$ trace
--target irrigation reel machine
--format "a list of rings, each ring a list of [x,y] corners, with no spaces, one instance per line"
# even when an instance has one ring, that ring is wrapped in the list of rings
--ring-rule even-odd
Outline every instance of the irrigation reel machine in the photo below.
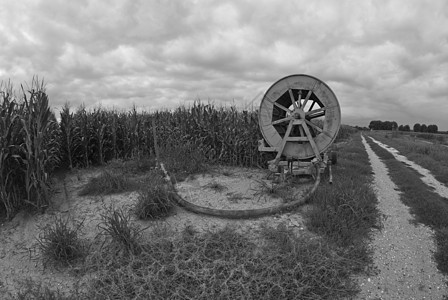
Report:
[[[336,153],[329,150],[337,135],[341,122],[341,114],[339,104],[335,94],[325,83],[314,77],[302,74],[288,76],[279,80],[268,89],[261,102],[258,116],[260,129],[264,139],[259,141],[259,151],[276,153],[275,158],[269,162],[269,170],[275,173],[282,179],[287,175],[317,175],[316,172],[322,173],[328,165],[330,176],[330,184],[332,180],[331,171],[331,163],[336,164]]]
[[[274,83],[267,91],[262,99],[258,115],[260,129],[263,137],[258,146],[259,151],[275,153],[275,158],[268,163],[270,171],[277,175],[277,179],[284,180],[287,176],[312,175],[315,181],[311,189],[302,197],[293,201],[272,207],[243,210],[236,210],[218,209],[196,205],[185,200],[176,193],[173,195],[178,205],[196,213],[226,218],[253,218],[281,212],[291,209],[298,205],[303,203],[313,194],[320,182],[321,175],[328,166],[331,181],[331,164],[336,162],[336,153],[330,151],[330,147],[336,138],[341,124],[341,114],[339,104],[335,94],[324,82],[312,76],[302,74],[287,76]],[[165,174],[167,181],[171,181],[162,163],[161,167]]]

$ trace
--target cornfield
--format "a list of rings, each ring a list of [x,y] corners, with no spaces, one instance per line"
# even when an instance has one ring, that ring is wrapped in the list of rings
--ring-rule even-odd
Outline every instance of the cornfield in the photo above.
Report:
[[[153,123],[156,127],[157,139],[162,153],[168,153],[177,148],[181,148],[186,151],[194,149],[199,150],[205,160],[223,164],[251,166],[259,164],[262,160],[257,150],[257,142],[260,137],[259,133],[256,112],[241,112],[233,108],[215,108],[211,105],[196,103],[190,107],[181,107],[173,111],[159,111],[152,113],[143,112],[138,113],[135,107],[129,112],[123,112],[98,108],[88,111],[82,106],[72,113],[68,105],[64,106],[60,114],[59,134],[61,163],[70,168],[77,167],[87,167],[93,165],[101,165],[113,159],[131,159],[151,156],[155,155],[153,132]]]

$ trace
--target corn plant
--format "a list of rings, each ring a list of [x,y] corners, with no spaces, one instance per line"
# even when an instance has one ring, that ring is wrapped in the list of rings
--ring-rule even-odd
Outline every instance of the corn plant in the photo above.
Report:
[[[60,117],[61,119],[60,123],[61,135],[61,151],[63,154],[63,159],[68,163],[69,169],[73,168],[74,164],[77,164],[76,159],[76,155],[82,147],[81,140],[80,131],[79,127],[75,126],[74,113],[70,112],[70,108],[67,102],[62,109],[60,113]]]
[[[29,205],[42,209],[48,206],[49,196],[49,185],[50,173],[59,162],[59,152],[60,146],[58,142],[59,130],[56,120],[49,107],[48,97],[45,92],[44,83],[36,77],[32,82],[31,89],[26,92],[22,85],[21,98],[17,99],[13,91],[12,84],[2,85],[2,99],[0,111],[1,120],[0,125],[0,179],[1,185],[0,189],[1,203],[5,209],[8,218],[12,217],[13,213],[22,206]]]
[[[59,146],[55,138],[58,136],[58,126],[55,118],[50,109],[47,95],[46,95],[43,81],[39,82],[37,79],[33,79],[32,89],[27,94],[22,85],[24,114],[20,118],[24,135],[25,143],[21,146],[23,155],[22,159],[24,164],[25,182],[25,189],[27,197],[27,202],[39,209],[48,206],[49,173],[59,163]]]
[[[20,205],[18,187],[14,184],[20,174],[20,165],[18,160],[19,156],[19,146],[22,142],[20,138],[20,124],[17,103],[14,101],[12,87],[11,83],[3,85],[3,82],[0,86],[2,91],[1,94],[2,100],[0,108],[0,200],[5,209],[7,218],[11,217],[15,208]]]
[[[87,111],[84,105],[81,105],[76,112],[74,120],[75,126],[79,128],[81,142],[80,140],[80,148],[81,146],[80,155],[80,160],[81,166],[89,167],[90,163],[90,149],[89,151],[90,145],[90,140],[91,138],[89,130],[90,125],[91,121]]]

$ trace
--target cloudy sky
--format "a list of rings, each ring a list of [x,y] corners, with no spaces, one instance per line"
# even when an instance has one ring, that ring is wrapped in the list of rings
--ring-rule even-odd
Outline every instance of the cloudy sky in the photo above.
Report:
[[[241,107],[258,106],[263,93],[278,79],[291,74],[309,74],[326,82],[338,96],[344,124],[367,126],[371,120],[388,120],[411,125],[416,123],[435,124],[442,130],[448,130],[448,0],[339,0],[335,1],[267,0],[204,1],[198,0],[76,0],[0,0],[0,81],[10,80],[16,85],[31,81],[33,74],[45,79],[52,106],[59,109],[67,100],[74,108],[83,102],[89,107],[101,106],[127,109],[133,105],[146,110],[150,110],[188,105],[194,100]]]

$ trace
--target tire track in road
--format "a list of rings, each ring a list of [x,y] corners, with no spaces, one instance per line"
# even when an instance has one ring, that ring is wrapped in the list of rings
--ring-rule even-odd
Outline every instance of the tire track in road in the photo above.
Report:
[[[370,139],[384,149],[391,153],[397,160],[402,162],[409,166],[415,170],[423,176],[421,179],[429,186],[433,188],[441,197],[448,199],[448,187],[443,184],[436,179],[430,172],[430,171],[411,161],[404,156],[398,153],[400,152],[394,148],[384,144],[373,138],[369,137]]]
[[[358,299],[442,299],[446,289],[446,279],[437,269],[432,254],[435,250],[435,244],[433,238],[433,232],[428,226],[411,224],[412,218],[409,212],[409,208],[400,201],[400,192],[389,176],[387,167],[373,151],[367,143],[364,137],[361,138],[368,154],[374,174],[373,188],[378,198],[378,208],[385,217],[382,231],[373,231],[373,238],[371,246],[373,251],[373,259],[375,266],[378,270],[378,275],[370,278],[363,278],[359,281],[361,289]]]

